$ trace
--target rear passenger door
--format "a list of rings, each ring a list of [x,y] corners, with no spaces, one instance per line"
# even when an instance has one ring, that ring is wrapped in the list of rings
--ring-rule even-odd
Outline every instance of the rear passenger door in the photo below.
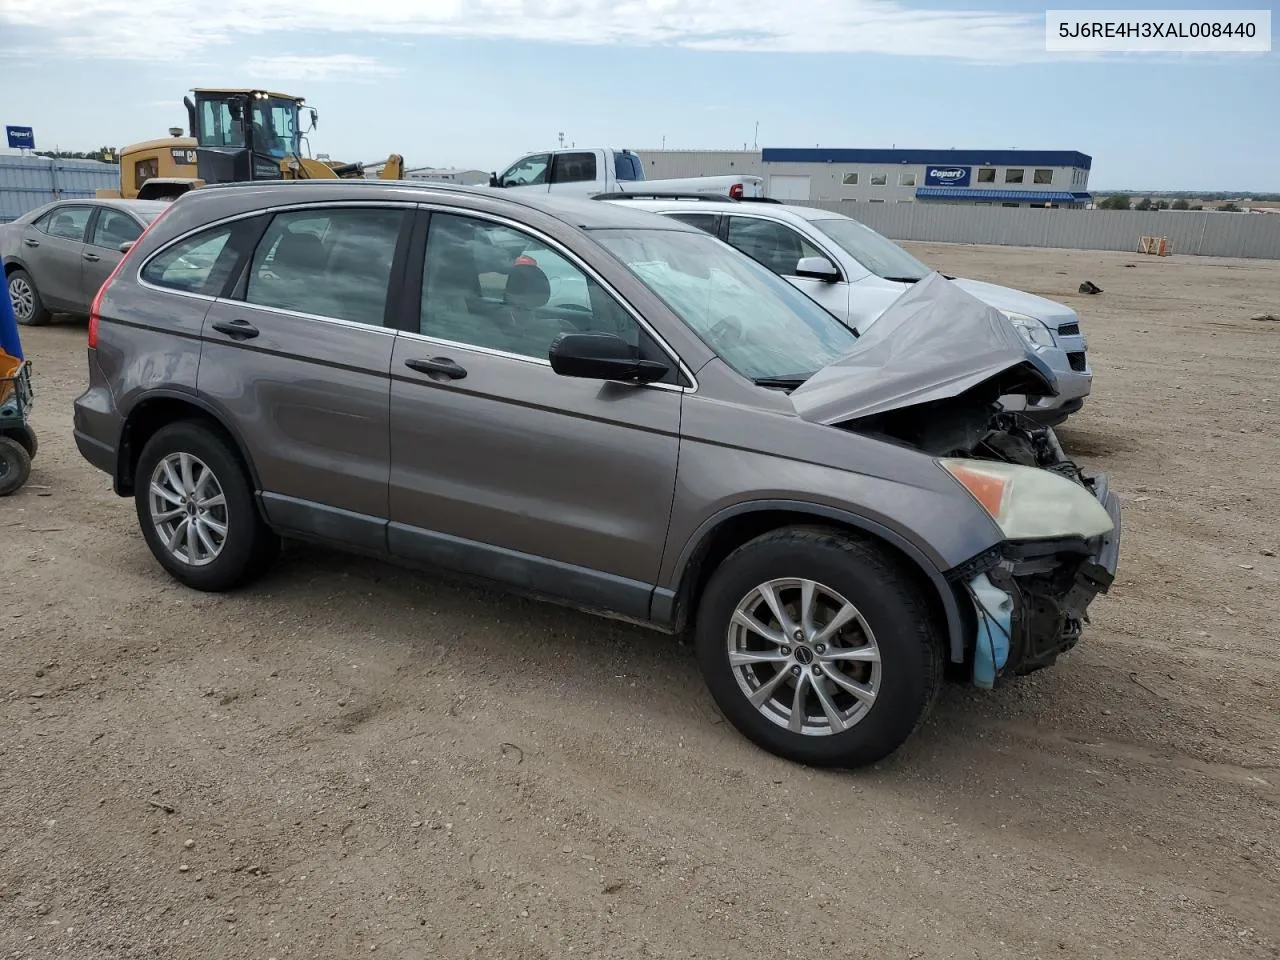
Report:
[[[573,195],[590,195],[605,189],[603,177],[598,177],[598,167],[597,154],[592,151],[556,153],[552,158],[549,189],[552,194]]]
[[[58,207],[36,220],[26,231],[23,241],[22,255],[42,300],[51,310],[78,312],[85,309],[81,299],[81,280],[86,231],[93,209],[88,205],[68,205]]]
[[[384,549],[389,465],[389,370],[396,334],[387,321],[393,278],[404,267],[399,255],[412,224],[412,207],[394,205],[334,204],[281,211],[259,218],[258,233],[229,295],[215,301],[205,318],[198,392],[243,429],[243,442],[256,469],[266,512],[272,522],[285,530],[379,550]]]

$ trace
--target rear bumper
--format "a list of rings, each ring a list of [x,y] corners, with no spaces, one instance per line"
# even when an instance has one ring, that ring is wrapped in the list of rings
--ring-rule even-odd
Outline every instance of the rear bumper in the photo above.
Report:
[[[99,366],[94,349],[88,350],[89,386],[73,403],[73,434],[78,450],[89,463],[108,474],[115,475],[117,463],[117,443],[121,430],[122,419],[116,407],[113,395]]]

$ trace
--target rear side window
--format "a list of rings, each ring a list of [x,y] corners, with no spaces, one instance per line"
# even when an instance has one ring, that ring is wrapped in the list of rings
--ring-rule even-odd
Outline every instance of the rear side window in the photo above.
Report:
[[[615,178],[620,181],[641,181],[645,179],[639,157],[635,154],[618,152],[615,156]]]
[[[679,213],[671,214],[671,218],[701,229],[713,235],[718,235],[720,217],[716,214],[696,213]]]
[[[554,156],[551,179],[551,183],[563,183],[586,182],[594,181],[597,176],[596,156],[594,152],[559,153]]]
[[[249,273],[244,301],[252,304],[382,327],[392,268],[405,213],[397,209],[348,208],[286,212],[275,216],[256,248]]]
[[[88,221],[92,211],[90,207],[84,206],[57,208],[36,221],[35,226],[51,236],[76,241],[83,241]]]
[[[198,233],[173,245],[150,260],[142,269],[141,278],[150,284],[178,291],[214,296],[220,295],[236,264],[238,258],[235,250],[229,242],[236,225],[228,224]]]

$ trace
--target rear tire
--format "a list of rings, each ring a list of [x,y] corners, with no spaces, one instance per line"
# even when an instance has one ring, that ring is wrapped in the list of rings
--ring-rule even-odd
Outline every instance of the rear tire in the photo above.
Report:
[[[23,486],[29,477],[31,468],[31,459],[25,447],[15,439],[9,436],[0,436],[0,496],[10,495]]]
[[[46,309],[31,277],[25,270],[19,268],[12,271],[7,278],[7,288],[12,302],[17,323],[26,326],[39,326],[47,324],[51,318],[50,312]]]
[[[35,460],[38,450],[38,440],[34,429],[27,424],[9,429],[8,435],[18,442],[27,452],[30,459]]]
[[[887,550],[827,528],[787,527],[764,534],[733,551],[715,570],[699,603],[695,643],[704,678],[719,707],[738,730],[763,749],[790,760],[814,766],[856,767],[879,761],[899,748],[926,718],[939,693],[943,672],[942,641],[930,607],[914,580]],[[844,626],[822,629],[839,618]]]
[[[248,477],[233,448],[219,433],[200,422],[188,420],[172,423],[160,429],[144,444],[135,473],[135,505],[142,533],[157,560],[175,579],[197,590],[217,593],[247,584],[265,572],[279,553],[280,541],[258,513]]]

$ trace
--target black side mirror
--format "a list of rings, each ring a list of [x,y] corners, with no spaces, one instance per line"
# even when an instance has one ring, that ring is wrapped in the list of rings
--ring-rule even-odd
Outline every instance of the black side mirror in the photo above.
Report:
[[[559,335],[550,346],[548,356],[552,368],[558,375],[590,379],[646,383],[658,380],[668,372],[670,366],[661,362],[641,359],[638,350],[616,335],[605,333],[565,333]]]
[[[501,185],[497,177],[496,172],[491,172],[489,183],[489,187],[500,187]]]
[[[833,283],[838,281],[840,277],[838,269],[825,257],[802,257],[797,262],[794,275],[800,278],[813,279]]]

